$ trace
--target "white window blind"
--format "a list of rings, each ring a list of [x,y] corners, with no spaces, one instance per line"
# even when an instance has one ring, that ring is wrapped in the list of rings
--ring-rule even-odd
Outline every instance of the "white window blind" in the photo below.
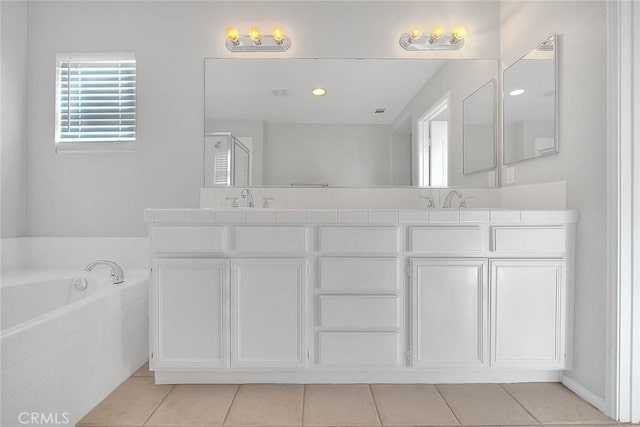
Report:
[[[102,143],[109,142],[118,143],[135,141],[136,135],[136,61],[134,53],[123,53],[119,54],[61,54],[57,55],[56,125],[56,144],[72,143],[76,146],[80,143]]]

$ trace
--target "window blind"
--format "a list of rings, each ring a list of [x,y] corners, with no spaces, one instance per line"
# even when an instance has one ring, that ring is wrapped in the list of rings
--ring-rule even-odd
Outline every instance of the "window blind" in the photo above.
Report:
[[[74,143],[93,142],[120,142],[135,141],[136,135],[136,62],[134,53],[113,55],[80,56],[74,55],[58,55],[57,62],[56,142],[70,142]]]

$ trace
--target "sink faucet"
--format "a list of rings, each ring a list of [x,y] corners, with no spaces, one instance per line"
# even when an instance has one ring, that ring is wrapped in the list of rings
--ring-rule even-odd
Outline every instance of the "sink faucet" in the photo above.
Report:
[[[106,260],[100,260],[93,262],[88,265],[83,269],[86,271],[91,271],[98,265],[104,264],[111,268],[111,275],[113,278],[113,284],[118,284],[123,283],[124,279],[124,273],[122,268],[116,263],[112,261]]]
[[[245,197],[247,200],[247,207],[252,208],[254,207],[254,203],[251,191],[250,189],[243,189],[241,193],[241,197],[244,199]]]
[[[462,200],[463,196],[461,192],[457,190],[451,190],[447,195],[443,203],[443,208],[451,208],[451,205],[453,197],[456,196]]]

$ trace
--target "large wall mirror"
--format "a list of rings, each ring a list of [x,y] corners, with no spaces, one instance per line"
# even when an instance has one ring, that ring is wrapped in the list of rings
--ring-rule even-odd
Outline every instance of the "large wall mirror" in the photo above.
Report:
[[[475,93],[472,110],[479,112],[478,120],[496,116],[495,90],[485,89],[487,82],[497,80],[499,61],[462,59],[442,60],[418,59],[293,59],[218,58],[205,60],[205,186],[240,185],[234,168],[241,168],[250,186],[326,186],[349,187],[394,186],[459,186],[486,187],[495,184],[496,140],[494,133],[478,134],[474,140],[472,158],[481,159],[481,164],[468,168],[464,166],[463,139],[465,121],[463,104]],[[249,156],[234,155],[233,150],[240,146],[248,150]]]
[[[503,84],[504,101],[503,106],[503,118],[504,164],[510,164],[529,159],[558,153],[557,120],[557,37],[552,35],[540,45],[525,55],[504,71]]]
[[[496,80],[492,79],[463,100],[463,171],[465,175],[495,169],[496,165],[496,134],[497,98]]]

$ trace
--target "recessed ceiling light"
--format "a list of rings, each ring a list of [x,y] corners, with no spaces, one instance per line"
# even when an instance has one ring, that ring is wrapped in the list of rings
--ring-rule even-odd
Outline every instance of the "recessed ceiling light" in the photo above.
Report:
[[[319,96],[317,97],[323,96],[326,94],[326,90],[322,88],[316,88],[312,90],[312,94],[315,96]]]
[[[523,89],[516,89],[509,92],[510,97],[511,96],[517,96],[522,94],[526,91]]]

